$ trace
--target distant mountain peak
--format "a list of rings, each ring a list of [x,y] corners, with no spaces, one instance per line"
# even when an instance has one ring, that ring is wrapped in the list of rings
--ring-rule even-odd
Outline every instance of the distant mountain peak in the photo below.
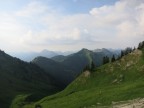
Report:
[[[50,50],[44,49],[40,52],[46,52]]]
[[[100,49],[96,49],[92,51],[94,52],[98,52],[109,51],[108,49],[104,48]]]
[[[0,54],[7,54],[2,50],[0,50]]]
[[[41,53],[44,52],[42,53],[53,52],[54,54],[54,51],[50,51],[50,50],[45,49],[41,51]]]
[[[87,51],[89,50],[85,48],[81,48],[83,49],[82,50]]]
[[[91,51],[85,48],[82,49],[78,52],[88,52]]]

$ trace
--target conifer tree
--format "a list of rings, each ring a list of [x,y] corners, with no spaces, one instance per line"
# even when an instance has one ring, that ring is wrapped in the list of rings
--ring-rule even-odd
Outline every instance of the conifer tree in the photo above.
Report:
[[[104,56],[103,59],[103,64],[109,63],[109,57],[108,56]]]
[[[121,57],[125,56],[124,55],[124,51],[122,49],[121,51]]]
[[[93,61],[91,63],[91,70],[92,72],[95,68],[96,67]]]
[[[144,48],[144,41],[142,42],[140,42],[138,46],[138,49],[140,49]]]
[[[133,50],[134,51],[137,49],[134,47]]]
[[[111,60],[111,62],[114,62],[116,60],[114,54]]]

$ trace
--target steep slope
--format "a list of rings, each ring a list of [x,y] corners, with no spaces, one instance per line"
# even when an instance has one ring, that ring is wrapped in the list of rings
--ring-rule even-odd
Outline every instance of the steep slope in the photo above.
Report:
[[[14,58],[6,54],[5,52],[1,51],[0,52],[0,90],[0,107],[3,108],[8,108],[12,101],[15,97],[16,96],[20,94],[33,94],[33,97],[35,93],[37,94],[37,98],[35,96],[34,100],[33,99],[31,96],[30,100],[32,101],[37,100],[35,99],[40,99],[41,96],[43,96],[51,94],[56,92],[60,88],[57,88],[54,80],[50,75],[40,68],[34,64],[24,62],[16,58]]]
[[[43,99],[35,103],[24,106],[23,108],[33,108],[38,105],[42,107],[43,108],[90,108],[98,108],[103,106],[112,107],[112,103],[119,101],[121,101],[138,98],[144,98],[144,54],[142,54],[142,51],[138,50],[134,51],[134,52],[127,55],[123,57],[119,60],[112,63],[106,64],[98,68],[93,72],[91,72],[87,71],[83,73],[73,82],[63,91],[57,94],[43,98]]]
[[[60,63],[50,59],[43,57],[38,57],[36,58],[31,62],[37,64],[39,66],[45,70],[45,71],[55,78],[56,81],[59,82],[60,86],[63,87],[64,87],[71,82],[74,78],[73,72],[72,70],[68,70],[70,69],[66,66]]]

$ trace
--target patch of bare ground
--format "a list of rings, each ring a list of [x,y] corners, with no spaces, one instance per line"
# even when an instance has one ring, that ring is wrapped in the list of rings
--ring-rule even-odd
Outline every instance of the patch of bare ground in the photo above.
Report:
[[[138,98],[138,99],[131,100],[118,102],[112,102],[113,106],[112,108],[144,108],[144,99],[142,99]]]
[[[140,99],[142,98],[139,98],[135,99],[126,101],[112,102],[112,105],[110,106],[100,106],[97,104],[98,105],[93,105],[89,107],[83,107],[86,108],[144,108],[144,98]]]
[[[84,73],[84,77],[89,77],[91,73],[89,72],[91,71],[85,71]]]

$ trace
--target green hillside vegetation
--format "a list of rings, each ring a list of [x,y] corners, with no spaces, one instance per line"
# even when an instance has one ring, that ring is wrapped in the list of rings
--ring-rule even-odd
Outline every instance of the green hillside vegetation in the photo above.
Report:
[[[74,79],[73,71],[68,68],[68,67],[63,65],[60,63],[45,57],[38,57],[36,58],[31,62],[34,63],[39,66],[43,69],[49,74],[55,78],[55,80],[59,85],[60,86],[63,88],[70,82]]]
[[[11,104],[13,99],[18,95],[22,94],[26,94],[27,96],[26,100],[24,100],[29,102],[38,100],[45,96],[52,94],[61,89],[59,88],[58,88],[53,78],[47,73],[42,69],[35,65],[36,64],[28,63],[24,62],[16,58],[10,56],[4,52],[2,51],[0,51],[0,90],[0,107],[3,108],[8,108]],[[19,106],[21,106],[20,104]]]
[[[121,59],[111,63],[108,63],[100,67],[95,69],[93,72],[87,71],[84,72],[63,91],[54,95],[46,97],[37,102],[26,105],[21,108],[35,108],[35,106],[39,106],[39,108],[99,108],[100,106],[104,106],[111,107],[113,101],[115,102],[138,98],[144,98],[144,55],[141,50],[135,50],[135,51],[127,55],[122,57]]]
[[[99,66],[103,64],[103,57],[105,56],[112,57],[112,56],[114,53],[106,49],[102,49],[102,50],[97,52],[91,51],[87,49],[83,49],[78,52],[67,56],[57,56],[50,59],[45,57],[38,57],[36,58],[31,62],[39,66],[43,69],[60,83],[62,84],[60,85],[64,85],[64,87],[66,86],[74,80],[82,71],[84,67],[91,64],[92,62],[93,61],[96,66]]]

